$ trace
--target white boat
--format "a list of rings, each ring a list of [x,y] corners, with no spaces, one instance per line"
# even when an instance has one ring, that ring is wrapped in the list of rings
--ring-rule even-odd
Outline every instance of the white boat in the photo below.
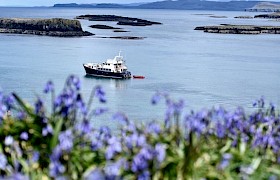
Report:
[[[114,59],[107,59],[105,62],[101,63],[87,63],[83,64],[85,70],[87,75],[90,75],[100,77],[115,78],[122,79],[126,79],[131,78],[131,72],[128,71],[124,60],[122,55],[121,57],[121,52],[119,52],[119,55],[115,56]]]

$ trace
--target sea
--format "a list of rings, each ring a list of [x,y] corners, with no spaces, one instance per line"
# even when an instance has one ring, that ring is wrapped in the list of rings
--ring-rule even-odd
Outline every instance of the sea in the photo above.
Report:
[[[92,108],[107,107],[110,112],[100,117],[94,117],[92,120],[96,126],[104,125],[115,126],[116,122],[110,117],[117,112],[124,112],[132,120],[144,123],[154,120],[160,120],[164,118],[165,108],[165,101],[161,100],[157,106],[151,105],[151,98],[157,92],[167,93],[174,101],[182,99],[185,101],[186,113],[193,109],[198,110],[204,108],[210,108],[214,106],[221,106],[231,109],[241,106],[251,112],[253,102],[261,97],[265,98],[267,103],[273,102],[276,106],[280,104],[280,35],[265,34],[253,35],[221,34],[206,33],[193,29],[198,26],[228,24],[271,25],[280,26],[280,22],[266,19],[236,19],[235,16],[253,16],[260,13],[252,12],[169,10],[108,9],[49,8],[2,8],[0,10],[0,18],[64,18],[73,19],[77,16],[88,14],[130,16],[159,22],[163,24],[143,27],[120,26],[129,32],[119,33],[108,30],[93,29],[87,26],[95,24],[103,24],[118,27],[115,22],[97,22],[81,20],[82,28],[97,35],[88,37],[63,38],[27,35],[5,34],[0,34],[0,87],[5,93],[16,92],[27,102],[32,105],[38,96],[48,101],[51,97],[42,93],[45,84],[49,79],[54,82],[57,94],[61,91],[68,76],[74,74],[82,80],[82,92],[86,101],[94,87],[101,85],[106,92],[107,104],[100,104],[95,97]],[[121,51],[132,74],[145,76],[145,79],[136,79],[122,80],[86,77],[82,64],[88,62],[102,62],[117,55]],[[104,38],[113,36],[133,36],[146,37],[142,40],[127,40]],[[226,18],[214,18],[210,15],[219,16],[226,16]]]

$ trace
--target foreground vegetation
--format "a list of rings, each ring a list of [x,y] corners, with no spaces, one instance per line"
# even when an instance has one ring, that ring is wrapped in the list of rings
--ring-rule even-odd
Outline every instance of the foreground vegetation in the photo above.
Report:
[[[90,122],[96,117],[106,112],[107,108],[91,108],[93,99],[98,99],[100,103],[106,103],[105,91],[97,85],[86,103],[80,92],[81,85],[79,79],[73,75],[67,79],[64,89],[56,97],[53,82],[47,82],[44,92],[50,96],[52,107],[47,108],[44,101],[39,97],[33,106],[26,103],[15,94],[6,95],[0,94],[0,178],[21,179],[92,179],[100,180],[111,179],[139,179],[143,180],[154,179],[272,179],[280,179],[280,117],[273,104],[266,107],[262,98],[254,103],[255,111],[247,115],[243,108],[238,108],[233,111],[228,111],[220,107],[205,109],[197,112],[191,111],[187,113],[184,109],[184,104],[182,100],[174,101],[165,93],[156,93],[151,100],[151,104],[166,103],[165,118],[163,122],[153,122],[142,124],[131,121],[122,113],[113,114],[113,120],[121,124],[119,130],[113,132],[107,127],[93,127]]]

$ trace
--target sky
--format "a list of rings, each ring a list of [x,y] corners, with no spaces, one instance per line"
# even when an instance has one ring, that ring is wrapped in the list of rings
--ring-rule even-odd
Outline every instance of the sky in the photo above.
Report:
[[[79,4],[88,3],[115,3],[122,4],[140,2],[153,2],[157,0],[0,0],[0,6],[51,6],[55,4],[62,3],[72,3],[74,2]]]

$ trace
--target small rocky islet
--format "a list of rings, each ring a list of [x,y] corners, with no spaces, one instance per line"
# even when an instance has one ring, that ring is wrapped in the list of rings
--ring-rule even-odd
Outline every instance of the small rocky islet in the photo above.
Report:
[[[264,33],[269,34],[280,34],[280,26],[266,26],[248,25],[236,25],[226,24],[222,24],[218,26],[200,26],[195,28],[195,30],[203,30],[204,32],[211,33],[232,34],[260,34]]]
[[[88,36],[95,35],[91,33],[83,30],[79,21],[77,20],[64,19],[60,18],[45,19],[29,18],[30,19],[24,18],[0,18],[0,33],[24,34],[37,35],[47,36],[64,37],[75,37]]]
[[[149,26],[157,24],[159,25],[163,23],[151,21],[137,18],[128,17],[113,15],[79,15],[81,16],[77,16],[76,19],[83,19],[91,21],[113,21],[117,22],[117,25],[121,25],[136,26]]]

